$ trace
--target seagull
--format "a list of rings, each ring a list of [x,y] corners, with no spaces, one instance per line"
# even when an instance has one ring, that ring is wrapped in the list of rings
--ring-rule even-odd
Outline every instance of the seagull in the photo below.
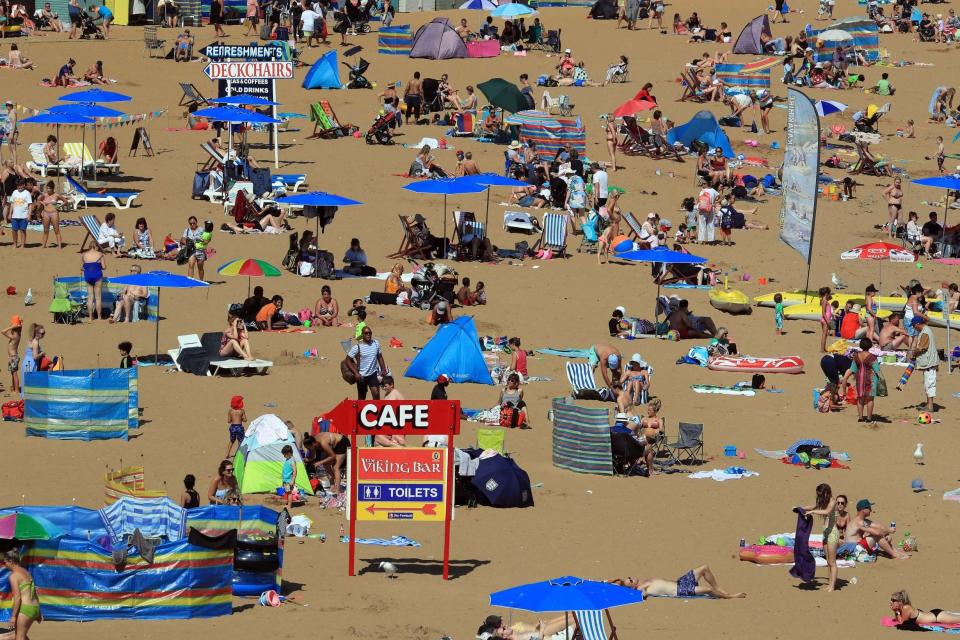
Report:
[[[924,457],[923,447],[923,443],[917,443],[916,449],[913,454],[914,459],[918,465],[922,465]]]
[[[843,289],[847,288],[843,281],[835,274],[837,273],[832,273],[831,276],[832,283],[836,289]]]
[[[387,574],[388,578],[392,579],[397,577],[398,570],[396,566],[392,563],[385,561],[380,562],[379,567],[383,572]]]

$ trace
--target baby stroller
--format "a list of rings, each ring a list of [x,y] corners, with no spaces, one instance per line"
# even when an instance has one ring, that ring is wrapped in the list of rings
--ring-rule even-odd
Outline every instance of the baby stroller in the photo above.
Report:
[[[94,19],[85,12],[80,12],[80,24],[82,32],[79,39],[90,39],[103,40],[104,36],[99,26],[95,23]]]
[[[365,77],[364,74],[371,64],[361,57],[354,66],[347,62],[341,63],[349,69],[349,81],[346,86],[347,89],[368,89],[373,87]]]
[[[439,91],[439,80],[431,78],[426,78],[422,80],[423,96],[423,104],[422,109],[424,114],[428,114],[432,112],[439,112],[443,110],[443,98]]]
[[[440,285],[441,281],[433,262],[427,262],[417,271],[412,274],[411,285],[413,290],[412,297],[412,303],[419,306],[425,310],[432,308],[435,303],[445,299],[440,292]]]
[[[390,129],[397,116],[395,112],[391,112],[378,116],[366,133],[365,138],[367,144],[372,144],[390,145],[394,144],[393,137]]]

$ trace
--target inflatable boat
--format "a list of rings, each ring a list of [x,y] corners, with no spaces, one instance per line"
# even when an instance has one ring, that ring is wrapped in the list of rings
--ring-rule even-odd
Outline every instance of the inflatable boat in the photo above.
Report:
[[[743,373],[762,373],[766,374],[775,373],[797,374],[803,372],[804,362],[799,356],[789,356],[773,358],[756,358],[748,356],[732,356],[714,356],[708,362],[707,368],[714,371],[738,372]]]

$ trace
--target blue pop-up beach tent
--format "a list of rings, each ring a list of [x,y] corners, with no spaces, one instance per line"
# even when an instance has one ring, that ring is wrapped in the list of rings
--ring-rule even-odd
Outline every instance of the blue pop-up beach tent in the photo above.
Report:
[[[304,77],[302,85],[304,89],[341,89],[342,85],[339,74],[337,53],[336,50],[331,50],[325,54],[313,64]]]
[[[411,363],[404,375],[406,377],[434,381],[442,373],[457,383],[471,382],[481,384],[493,385],[493,381],[484,360],[474,323],[472,317],[461,317],[439,327],[436,332]]]
[[[715,117],[711,112],[705,110],[699,112],[689,121],[672,129],[667,132],[667,140],[671,145],[678,141],[688,147],[696,140],[706,143],[712,149],[720,147],[725,157],[731,158],[735,157],[728,138],[719,125]]]

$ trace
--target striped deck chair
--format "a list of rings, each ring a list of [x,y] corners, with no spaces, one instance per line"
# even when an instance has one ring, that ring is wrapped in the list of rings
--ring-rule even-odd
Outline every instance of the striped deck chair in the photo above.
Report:
[[[573,612],[577,624],[577,628],[573,636],[574,640],[618,640],[617,631],[610,615],[609,610],[582,610]],[[603,618],[605,613],[610,627],[610,634],[606,634]]]
[[[475,114],[469,112],[455,113],[455,129],[452,135],[456,137],[473,137],[475,134]]]
[[[605,475],[613,475],[613,464],[609,426],[609,411],[605,408],[586,407],[566,402],[567,398],[555,398],[552,403],[553,419],[552,444],[552,462],[554,466],[575,472]]]
[[[566,257],[567,235],[567,229],[569,217],[567,214],[545,213],[543,219],[543,232],[538,245],[540,249],[553,251],[554,257]]]
[[[337,137],[337,129],[329,119],[320,102],[317,102],[310,105],[310,119],[314,124],[314,130],[310,137],[331,138]]]
[[[97,170],[104,169],[109,173],[120,173],[120,163],[109,163],[99,160],[95,160],[86,144],[72,142],[63,144],[64,153],[67,157],[82,158],[82,164],[84,169],[88,169],[96,164]]]
[[[627,224],[630,230],[630,235],[633,235],[636,240],[640,240],[642,233],[642,226],[636,219],[632,213],[624,211],[622,214],[622,218]]]
[[[610,401],[615,400],[608,389],[602,389],[597,386],[594,377],[594,368],[590,363],[584,362],[566,362],[566,374],[571,387],[571,392],[574,398],[584,400],[593,400]]]

